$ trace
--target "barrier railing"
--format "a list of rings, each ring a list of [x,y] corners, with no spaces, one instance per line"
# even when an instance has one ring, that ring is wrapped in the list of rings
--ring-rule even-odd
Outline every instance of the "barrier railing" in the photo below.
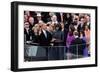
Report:
[[[87,57],[91,54],[89,52],[90,46],[89,48],[90,44],[82,44],[70,45],[69,48],[65,46],[38,46],[38,44],[34,43],[32,43],[28,44],[30,43],[26,44],[28,43],[24,44],[24,57],[25,61],[40,61],[44,60],[42,61],[47,60],[65,60],[74,59]]]

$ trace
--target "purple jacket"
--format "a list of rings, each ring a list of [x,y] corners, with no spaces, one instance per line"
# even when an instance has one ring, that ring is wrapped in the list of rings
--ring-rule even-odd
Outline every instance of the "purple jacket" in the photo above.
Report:
[[[66,39],[66,45],[69,49],[69,47],[73,39],[74,40],[75,39],[73,35],[71,37],[68,32],[68,35]]]

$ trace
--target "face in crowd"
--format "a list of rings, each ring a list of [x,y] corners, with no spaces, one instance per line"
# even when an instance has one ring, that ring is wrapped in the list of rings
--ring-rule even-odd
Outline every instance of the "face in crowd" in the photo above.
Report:
[[[32,17],[29,18],[29,22],[32,26],[34,23],[34,18]]]
[[[24,23],[24,28],[27,28],[25,29],[29,28],[29,23],[27,22]]]
[[[57,20],[57,16],[55,15],[54,14],[51,18],[52,22],[56,22]]]

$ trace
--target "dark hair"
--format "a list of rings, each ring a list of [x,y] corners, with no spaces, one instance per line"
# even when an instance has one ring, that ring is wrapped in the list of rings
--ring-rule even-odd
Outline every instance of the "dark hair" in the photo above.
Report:
[[[70,28],[73,33],[75,30],[75,28],[72,24],[69,26],[69,30]]]
[[[69,31],[69,36],[73,36],[73,32],[71,31]]]
[[[80,38],[80,33],[82,33],[82,36],[85,36],[85,34],[83,30],[80,30],[79,36]]]
[[[61,24],[59,23],[58,22],[55,26],[55,27],[59,27],[59,29],[57,30],[59,30],[63,29],[61,28]]]
[[[85,18],[86,17],[82,16],[79,18],[79,21],[82,21],[80,20]]]

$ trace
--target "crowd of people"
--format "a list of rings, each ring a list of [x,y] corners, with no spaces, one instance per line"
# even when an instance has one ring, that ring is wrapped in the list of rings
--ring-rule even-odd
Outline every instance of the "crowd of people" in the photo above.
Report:
[[[84,56],[89,56],[90,54],[90,29],[91,31],[90,22],[90,16],[89,14],[79,13],[67,13],[51,12],[42,12],[36,11],[38,12],[34,11],[24,11],[24,43],[28,43],[30,42],[34,44],[34,45],[41,46],[50,46],[54,47],[57,46],[55,50],[53,47],[51,52],[53,54],[53,51],[55,55],[55,53],[59,52],[58,55],[60,54],[60,59],[63,59],[64,57],[64,50],[67,53],[71,53],[76,54]],[[50,52],[50,50],[47,50],[47,52]],[[54,55],[53,56],[54,58],[58,58],[56,57],[58,56],[54,57]],[[65,46],[64,47],[64,48],[61,47]],[[59,47],[59,51],[58,49]]]

